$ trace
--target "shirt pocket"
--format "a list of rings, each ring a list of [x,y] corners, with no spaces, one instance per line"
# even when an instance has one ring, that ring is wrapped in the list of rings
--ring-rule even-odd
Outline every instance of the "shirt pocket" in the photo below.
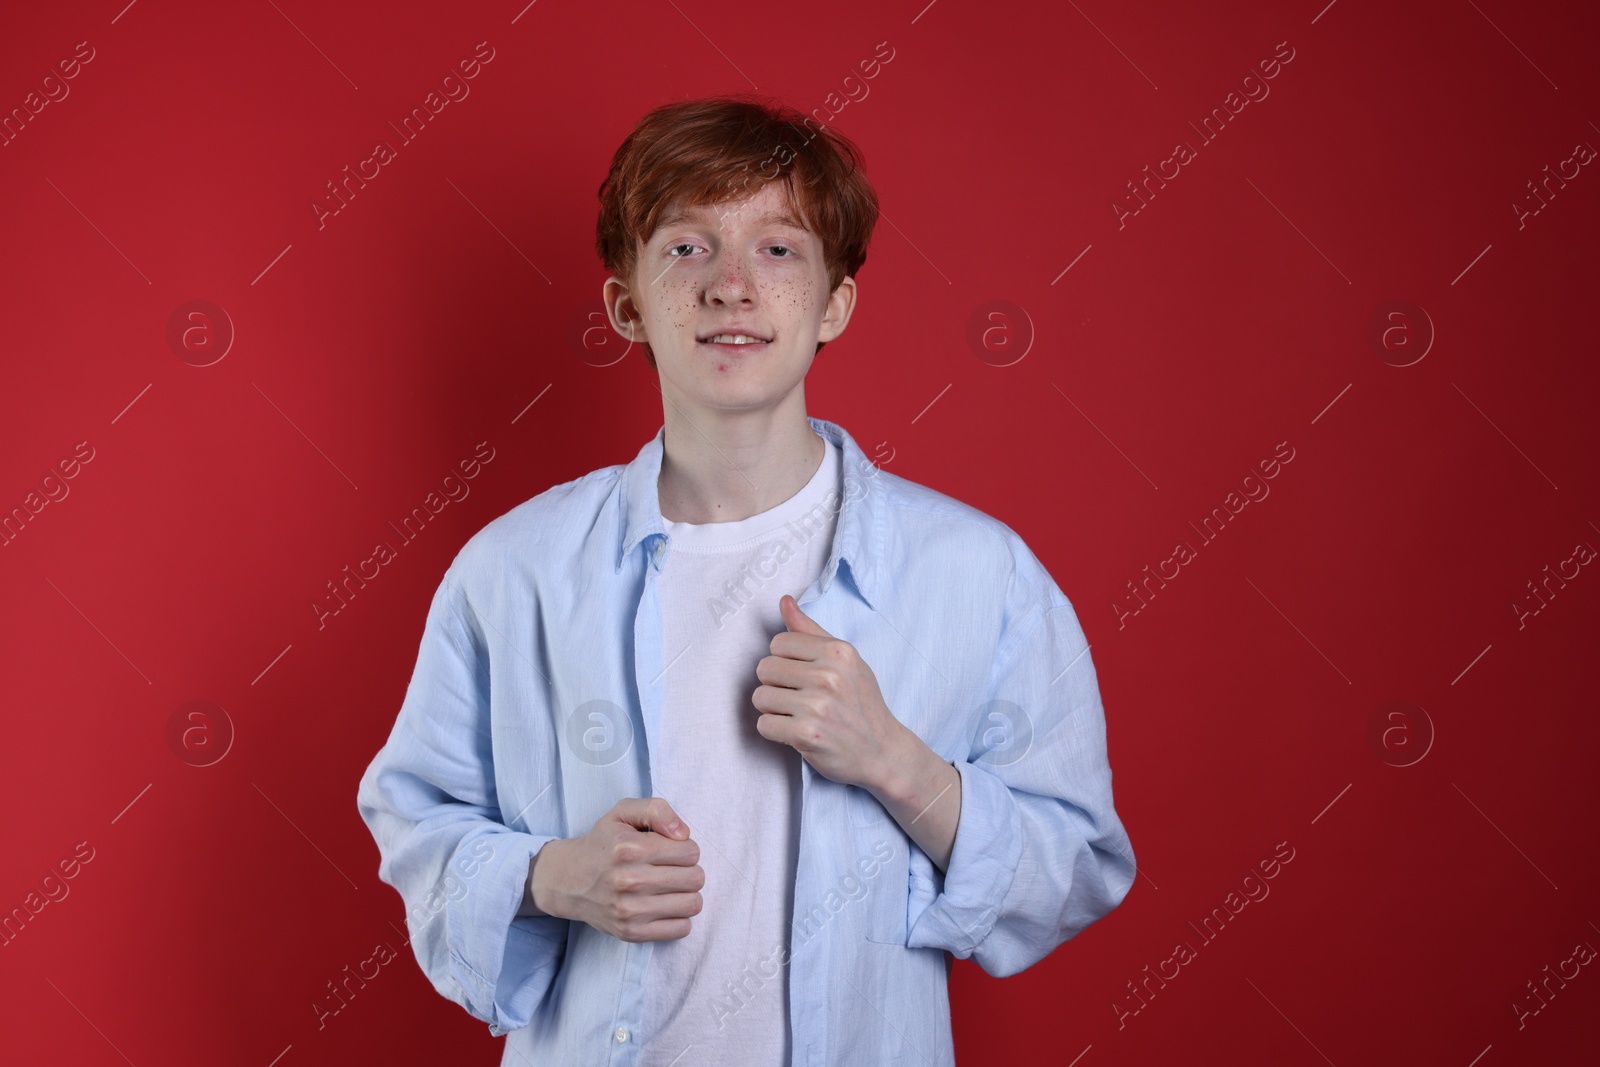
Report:
[[[869,790],[853,785],[848,791],[847,804],[850,840],[852,848],[852,873],[861,878],[866,887],[863,900],[865,935],[868,941],[905,946],[908,935],[908,907],[910,888],[910,850],[913,846],[911,839]]]

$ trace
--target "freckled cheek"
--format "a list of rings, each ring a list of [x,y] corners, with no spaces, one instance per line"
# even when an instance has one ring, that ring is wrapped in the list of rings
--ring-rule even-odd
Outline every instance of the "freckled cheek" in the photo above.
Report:
[[[680,277],[668,281],[664,278],[660,283],[652,303],[658,315],[675,329],[686,329],[692,324],[694,312],[697,306],[697,287],[692,279]]]
[[[816,287],[808,280],[783,279],[763,286],[763,297],[770,302],[804,311],[812,308]]]
[[[811,280],[807,278],[786,282],[781,299],[799,313],[803,315],[808,313],[813,309],[816,287]]]

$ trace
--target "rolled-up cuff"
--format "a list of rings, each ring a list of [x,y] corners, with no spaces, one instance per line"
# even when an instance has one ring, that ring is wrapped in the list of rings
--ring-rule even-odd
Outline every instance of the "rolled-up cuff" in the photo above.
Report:
[[[908,948],[942,948],[965,960],[989,934],[999,916],[1001,903],[1007,897],[1019,866],[1023,845],[1021,815],[1008,787],[992,773],[965,760],[951,761],[962,778],[961,812],[948,866],[942,876],[930,864],[912,864],[911,908]],[[931,902],[918,909],[918,902],[932,896]]]

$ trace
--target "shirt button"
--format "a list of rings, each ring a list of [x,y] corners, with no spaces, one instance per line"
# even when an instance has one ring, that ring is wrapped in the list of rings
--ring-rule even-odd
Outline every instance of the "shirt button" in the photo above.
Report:
[[[615,1040],[618,1042],[626,1042],[628,1038],[628,1030],[623,1027],[618,1027],[615,1032]]]

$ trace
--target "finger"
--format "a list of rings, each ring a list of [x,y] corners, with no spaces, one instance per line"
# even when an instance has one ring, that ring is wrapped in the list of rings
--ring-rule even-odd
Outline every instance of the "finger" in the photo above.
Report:
[[[775,713],[763,713],[757,718],[756,729],[767,740],[791,746],[798,734],[798,728],[791,716]]]
[[[656,797],[651,800],[650,815],[652,819],[651,828],[658,832],[685,841],[689,836],[689,829],[665,798]]]
[[[752,693],[751,702],[753,707],[765,715],[791,716],[808,711],[800,690],[782,687],[764,685],[756,688]]]
[[[679,893],[635,898],[623,906],[628,917],[619,920],[622,930],[618,935],[629,941],[645,941],[674,939],[686,936],[692,927],[692,917],[698,914],[703,907],[703,900],[699,893]]]
[[[642,870],[628,872],[636,875],[637,880],[627,892],[653,896],[697,893],[705,887],[705,875],[703,869],[697,865],[687,866],[670,866],[648,867]]]
[[[759,680],[767,685],[792,689],[800,689],[805,687],[810,670],[802,661],[779,656],[768,656],[757,662],[756,675]]]
[[[658,899],[673,901],[665,914],[639,925],[637,921],[630,939],[642,941],[675,940],[685,937],[691,932],[693,916],[698,914],[703,905],[697,894],[682,894],[680,899],[664,897]]]
[[[688,918],[700,913],[703,908],[703,896],[694,891],[664,894],[656,898],[653,902],[658,908],[658,918],[666,919],[675,918]]]
[[[691,839],[677,840],[670,837],[657,835],[652,838],[640,839],[646,846],[643,862],[654,865],[678,867],[691,867],[699,863],[701,852],[698,844]]]
[[[614,806],[613,813],[620,820],[641,830],[653,830],[662,835],[680,840],[688,839],[689,829],[663,797],[647,798],[624,798]]]
[[[793,631],[782,631],[773,636],[769,644],[769,650],[772,655],[795,660],[814,661],[820,659],[834,639],[826,636]]]
[[[651,923],[640,932],[630,935],[624,939],[636,942],[646,942],[676,940],[686,937],[691,931],[691,919],[681,919],[663,920]]]

